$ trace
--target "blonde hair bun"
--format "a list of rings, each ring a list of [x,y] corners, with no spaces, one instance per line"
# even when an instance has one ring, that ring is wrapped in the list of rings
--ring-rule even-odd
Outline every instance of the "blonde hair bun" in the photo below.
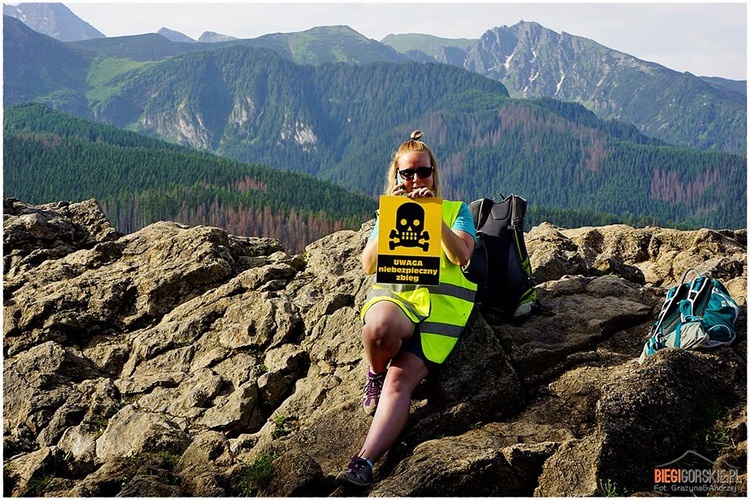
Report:
[[[423,136],[423,134],[421,130],[416,130],[412,132],[410,136],[411,140],[416,141],[420,140]]]

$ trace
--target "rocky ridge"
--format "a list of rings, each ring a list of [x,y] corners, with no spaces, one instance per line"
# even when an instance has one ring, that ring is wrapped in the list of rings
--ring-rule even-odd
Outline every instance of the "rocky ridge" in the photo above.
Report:
[[[513,26],[503,26],[490,29],[481,36],[476,45],[467,51],[461,67],[502,82],[514,97],[532,98],[548,97],[564,101],[578,102],[603,119],[612,119],[633,124],[643,133],[671,144],[707,150],[716,149],[742,155],[746,149],[746,128],[743,123],[746,112],[746,95],[688,73],[679,72],[606,47],[592,40],[564,32],[558,33],[533,22],[522,21]],[[696,113],[695,120],[702,122],[697,127],[685,118],[695,109],[695,104],[711,107],[714,123],[709,123]],[[715,135],[715,143],[708,145],[704,130],[725,125],[727,129]],[[664,103],[677,101],[683,102],[680,110]],[[440,62],[449,63],[457,58],[437,57]]]
[[[4,199],[4,281],[4,495],[9,496],[340,496],[353,494],[336,487],[332,478],[358,449],[370,423],[358,404],[364,372],[358,312],[369,286],[358,260],[372,222],[355,231],[339,231],[309,245],[303,255],[288,255],[277,240],[231,235],[218,228],[159,222],[127,236],[116,233],[94,201],[30,206],[14,199]],[[540,300],[554,315],[536,315],[518,324],[475,311],[464,338],[445,364],[416,390],[409,424],[399,443],[376,468],[376,484],[363,494],[378,496],[581,496],[611,493],[622,495],[653,493],[653,467],[676,459],[688,449],[710,456],[714,469],[739,468],[732,495],[746,496],[746,356],[747,232],[741,231],[693,231],[615,226],[563,230],[544,223],[526,234]],[[741,306],[736,344],[709,352],[662,350],[640,366],[636,361],[664,292],[692,266],[721,279]],[[705,445],[707,435],[722,437]]]

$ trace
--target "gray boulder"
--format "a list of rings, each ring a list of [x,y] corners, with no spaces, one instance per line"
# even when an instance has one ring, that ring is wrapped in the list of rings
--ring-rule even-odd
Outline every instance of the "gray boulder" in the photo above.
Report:
[[[356,230],[339,231],[310,244],[303,255],[288,255],[277,240],[233,236],[217,228],[160,222],[129,235],[116,234],[93,201],[32,206],[5,199],[4,228],[4,491],[7,496],[350,496],[332,480],[360,446],[371,422],[359,406],[366,367],[362,357],[360,310],[370,285],[358,262],[373,221]],[[527,235],[537,294],[548,312],[514,323],[476,309],[454,353],[415,391],[408,428],[376,468],[376,484],[364,494],[381,496],[549,496],[653,493],[649,472],[688,449],[710,455],[716,468],[740,467],[734,486],[739,494],[746,494],[746,231],[682,231],[621,226],[567,229],[541,224]],[[706,352],[661,351],[640,366],[636,361],[665,291],[693,267],[722,279],[741,306],[736,345]],[[709,449],[697,439],[708,434],[732,437]]]

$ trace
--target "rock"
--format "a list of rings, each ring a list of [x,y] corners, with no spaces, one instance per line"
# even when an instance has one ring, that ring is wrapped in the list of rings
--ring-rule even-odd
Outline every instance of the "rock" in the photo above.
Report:
[[[131,404],[126,406],[112,417],[103,433],[96,441],[96,454],[98,459],[104,461],[117,457],[126,457],[146,452],[156,452],[163,451],[180,454],[187,448],[189,441],[186,435],[167,416],[159,414],[153,414],[140,410]]]
[[[185,469],[192,467],[202,465],[227,466],[232,464],[232,454],[230,450],[229,443],[223,433],[216,431],[207,431],[196,436],[182,455],[180,462],[180,468]]]
[[[589,273],[596,276],[611,275],[616,275],[622,277],[629,282],[642,285],[645,284],[645,277],[642,271],[636,267],[621,262],[611,257],[607,257],[597,256],[593,266],[589,268]]]
[[[715,231],[706,229],[687,231],[652,227],[637,229],[624,225],[570,229],[559,229],[547,223],[543,223],[531,229],[525,238],[534,275],[538,282],[556,280],[568,275],[599,276],[605,274],[615,274],[637,284],[649,283],[655,286],[670,287],[677,283],[688,269],[695,268],[725,282],[747,269],[742,257],[747,253],[747,230],[729,231]]]
[[[360,409],[365,370],[359,313],[370,285],[358,262],[373,221],[356,231],[339,231],[310,244],[303,255],[287,255],[277,240],[234,236],[216,228],[160,222],[129,235],[116,234],[94,202],[49,204],[37,208],[6,198],[4,218],[4,491],[5,495],[89,496],[341,496],[333,479],[362,444],[371,421]],[[615,492],[637,495],[652,494],[653,463],[666,463],[688,449],[698,449],[700,433],[728,436],[721,449],[705,450],[718,470],[738,464],[736,491],[746,495],[746,355],[747,231],[636,229],[621,225],[563,230],[544,223],[526,235],[538,296],[548,313],[513,322],[476,310],[454,352],[415,392],[406,429],[393,449],[377,464],[372,496],[589,496]],[[640,366],[636,361],[665,292],[691,267],[718,277],[741,305],[735,345],[705,352],[661,351]]]
[[[11,458],[7,462],[8,475],[6,479],[9,483],[3,487],[5,491],[10,490],[11,496],[41,496],[46,490],[50,479],[54,476],[54,472],[62,461],[62,455],[56,447],[44,447],[36,451]]]
[[[525,241],[530,258],[530,263],[535,279],[539,282],[557,280],[567,275],[586,274],[587,268],[579,247],[555,227],[547,223],[534,227],[525,237]]]
[[[742,269],[746,269],[743,259],[747,251],[747,230],[729,231],[717,231],[706,229],[687,231],[652,227],[637,229],[623,225],[615,225],[598,228],[584,228],[563,230],[559,232],[580,247],[580,252],[590,269],[597,259],[612,259],[618,265],[635,266],[643,272],[646,283],[650,283],[656,286],[670,287],[679,281],[684,273],[693,267],[718,279],[727,280],[743,273]]]
[[[436,496],[442,487],[446,495],[450,493],[456,496],[531,496],[545,460],[553,454],[561,442],[573,441],[574,437],[569,431],[531,422],[518,422],[510,424],[491,423],[470,430],[460,435],[424,442],[415,448],[412,455],[400,461],[395,469],[370,492],[374,496]],[[466,484],[461,476],[474,478],[471,484]],[[476,481],[476,474],[481,474],[485,481]],[[428,471],[434,458],[436,467]]]
[[[293,389],[295,382],[306,374],[309,363],[307,353],[298,346],[290,344],[285,344],[280,347],[267,352],[264,365],[267,371],[258,378],[258,387],[261,392],[264,403],[270,407],[278,407]]]
[[[179,457],[165,450],[157,452],[143,452],[124,457],[115,457],[105,462],[95,471],[76,483],[71,489],[56,491],[56,496],[67,497],[90,497],[135,496],[153,497],[182,496],[183,488],[180,483],[180,478],[173,472]]]
[[[247,428],[250,423],[258,397],[258,390],[257,383],[251,382],[242,385],[232,392],[227,396],[220,396],[216,398],[214,406],[208,409],[199,421],[199,425],[209,429],[215,429],[229,431],[235,430],[238,431]]]
[[[258,488],[258,496],[269,497],[296,497],[319,496],[324,490],[324,476],[321,467],[313,458],[302,452],[295,450],[287,453],[271,462],[273,471],[267,483]]]
[[[177,467],[183,492],[190,496],[207,497],[226,496],[226,492],[217,479],[221,474],[221,469],[231,467],[233,460],[233,455],[231,451],[229,442],[222,432],[208,431],[197,435],[182,455]]]
[[[598,479],[597,458],[601,456],[601,440],[594,435],[584,436],[580,441],[563,442],[560,447],[545,463],[539,479],[539,485],[534,492],[534,496],[549,497],[566,497],[582,495],[581,491],[590,496],[594,496],[599,488]]]
[[[500,340],[507,351],[519,376],[527,383],[534,383],[551,378],[569,366],[579,363],[583,356],[593,360],[598,356],[594,349],[595,345],[626,329],[639,325],[646,326],[661,299],[629,282],[612,275],[596,277],[575,276],[546,282],[536,287],[539,300],[553,315],[536,315],[519,324],[510,323],[493,325],[500,336]],[[633,346],[629,355],[639,354],[642,344]],[[649,331],[644,327],[643,336]]]
[[[63,432],[59,440],[58,445],[60,449],[71,457],[72,461],[76,468],[76,475],[84,475],[95,470],[97,462],[96,451],[96,441],[101,433],[101,429],[95,425],[91,424],[81,424],[67,427]]]
[[[561,443],[548,441],[535,443],[520,443],[511,445],[502,449],[503,455],[521,482],[519,487],[521,491],[525,491],[532,492],[536,486],[544,464],[559,447]]]
[[[602,453],[598,460],[600,475],[620,484],[629,483],[635,487],[646,488],[650,485],[654,464],[665,463],[675,458],[670,448],[688,440],[693,432],[697,430],[716,408],[733,406],[734,402],[744,397],[744,381],[747,368],[745,362],[731,351],[725,351],[717,356],[682,350],[664,350],[657,353],[656,357],[639,369],[628,373],[605,389],[596,409],[596,414],[602,439]],[[624,464],[618,457],[624,455],[633,458]],[[686,380],[690,383],[690,390],[684,390]]]
[[[81,419],[91,404],[89,400],[99,375],[82,355],[73,348],[65,348],[56,343],[50,341],[30,349],[7,361],[4,365],[3,380],[6,391],[3,398],[4,432],[20,425],[27,427],[44,441],[51,445],[61,435],[66,425]],[[97,408],[104,414],[107,409]],[[78,382],[84,383],[79,387]]]
[[[25,272],[48,260],[58,259],[81,248],[90,248],[98,244],[114,241],[120,236],[109,222],[94,199],[78,203],[68,203],[64,202],[38,206],[30,206],[12,198],[4,198],[3,220],[4,234],[4,271],[4,289],[14,289],[22,285],[26,280]]]
[[[370,494],[374,496],[395,497],[478,496],[487,497],[522,496],[522,482],[499,449],[473,440],[473,432],[464,435],[423,442],[416,447],[412,456],[402,462],[390,476],[380,481]]]
[[[221,486],[217,477],[219,475],[212,467],[205,470],[198,468],[187,468],[180,477],[181,481],[181,490],[185,496],[209,498],[210,497],[220,497],[227,496],[226,490]]]
[[[415,397],[428,393],[424,407],[416,411],[414,429],[406,434],[407,438],[414,435],[419,442],[445,434],[453,434],[461,430],[467,430],[478,423],[491,421],[511,415],[518,411],[523,400],[521,382],[500,341],[489,326],[479,314],[474,314],[464,336],[441,368],[428,377],[424,392],[416,392]]]
[[[124,486],[119,496],[126,497],[177,497],[182,496],[180,486],[165,484],[157,475],[137,475]]]
[[[676,458],[674,450],[682,443],[688,442],[694,432],[699,429],[713,405],[724,406],[740,399],[746,368],[741,360],[729,350],[717,357],[687,350],[667,349],[659,351],[641,367],[634,370],[619,369],[618,377],[603,387],[595,411],[597,425],[593,433],[578,441],[570,442],[558,450],[545,464],[536,494],[542,496],[592,496],[599,487],[598,479],[606,478],[618,485],[626,485],[646,492],[653,484],[653,469],[655,464],[667,463]]]
[[[112,460],[106,461],[95,471],[87,475],[66,491],[61,492],[60,496],[81,497],[113,497],[120,493],[127,484],[134,476],[139,466],[135,459],[129,459],[118,457]],[[137,459],[143,459],[143,457],[137,457]]]

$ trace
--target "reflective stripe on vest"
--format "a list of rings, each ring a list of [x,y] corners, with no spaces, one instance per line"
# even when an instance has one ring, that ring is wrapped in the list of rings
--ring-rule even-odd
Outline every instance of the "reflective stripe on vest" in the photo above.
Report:
[[[432,312],[428,319],[421,323],[420,330],[423,350],[428,360],[437,363],[442,363],[455,346],[470,316],[473,306],[477,285],[466,278],[458,265],[451,263],[443,252],[441,259],[440,286],[431,293]],[[461,202],[450,202],[447,211],[444,202],[443,219],[450,228],[457,217]]]
[[[422,348],[426,358],[435,363],[442,363],[455,346],[469,318],[472,308],[477,285],[465,278],[460,268],[448,260],[443,251],[441,257],[440,283],[438,287],[428,287],[408,285],[373,285],[362,311],[363,319],[370,306],[379,301],[386,300],[396,303],[416,323],[420,323],[420,329]],[[462,203],[443,200],[442,220],[451,228],[455,220]]]

